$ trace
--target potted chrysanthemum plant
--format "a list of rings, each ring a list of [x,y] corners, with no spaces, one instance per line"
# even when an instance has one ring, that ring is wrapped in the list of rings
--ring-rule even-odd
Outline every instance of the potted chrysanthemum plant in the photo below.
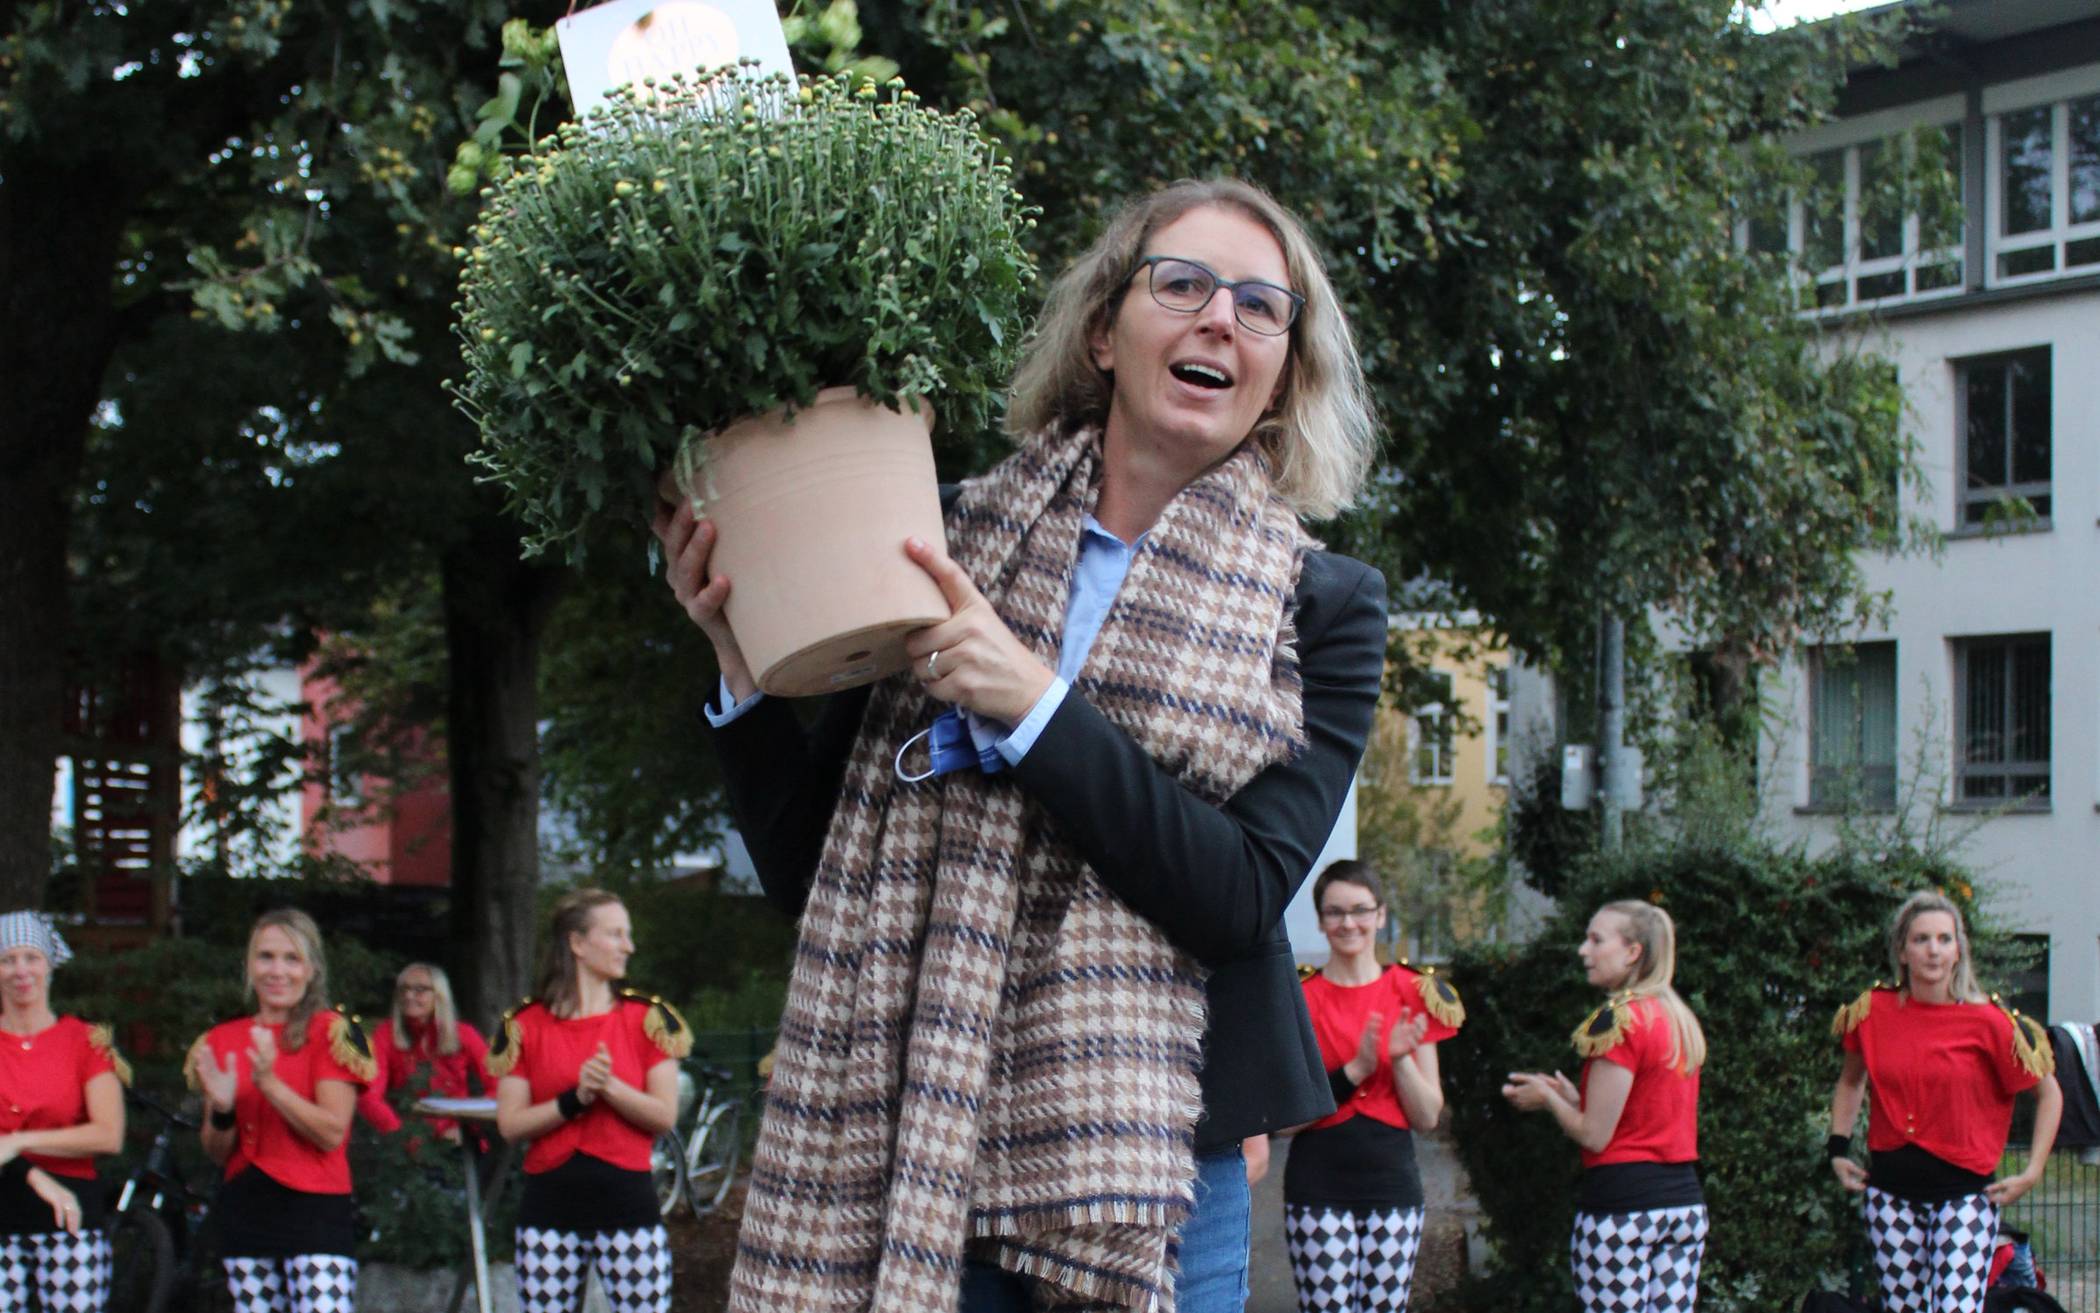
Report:
[[[489,187],[462,273],[458,325],[466,363],[456,397],[481,430],[477,460],[528,525],[527,550],[575,549],[593,517],[644,505],[660,492],[695,498],[718,526],[717,565],[737,581],[728,615],[762,688],[800,694],[860,683],[901,667],[903,635],[947,614],[940,592],[898,549],[906,534],[941,540],[930,433],[935,423],[967,440],[991,425],[1022,337],[1036,273],[1021,236],[1035,221],[971,114],[933,111],[895,80],[880,88],[845,75],[795,81],[745,68],[627,88],[612,105],[507,162]]]

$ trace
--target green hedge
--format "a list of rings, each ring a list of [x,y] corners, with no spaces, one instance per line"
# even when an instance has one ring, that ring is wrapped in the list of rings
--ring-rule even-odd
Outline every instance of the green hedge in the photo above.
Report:
[[[1677,985],[1706,1028],[1710,1054],[1701,1082],[1700,1153],[1712,1223],[1699,1302],[1707,1313],[1760,1313],[1793,1308],[1810,1287],[1844,1288],[1856,1263],[1857,1210],[1834,1184],[1822,1158],[1828,1105],[1840,1061],[1827,1027],[1834,1008],[1887,970],[1882,945],[1885,922],[1902,896],[1919,887],[1941,886],[1963,904],[1972,900],[1968,879],[1941,859],[1898,851],[1813,858],[1738,837],[1725,847],[1680,844],[1574,863],[1556,911],[1529,945],[1464,949],[1452,966],[1470,1013],[1462,1038],[1442,1047],[1454,1137],[1486,1218],[1492,1250],[1488,1270],[1438,1305],[1440,1310],[1559,1313],[1573,1305],[1567,1248],[1579,1158],[1548,1116],[1517,1114],[1499,1093],[1509,1071],[1526,1069],[1577,1071],[1568,1035],[1598,999],[1583,980],[1575,950],[1594,907],[1615,898],[1641,897],[1668,909],[1679,930]],[[1986,965],[1993,943],[1977,946]]]

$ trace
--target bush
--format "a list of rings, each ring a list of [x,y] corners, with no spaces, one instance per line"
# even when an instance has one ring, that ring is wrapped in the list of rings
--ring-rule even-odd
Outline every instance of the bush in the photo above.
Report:
[[[1812,1286],[1843,1287],[1858,1241],[1857,1207],[1835,1186],[1823,1158],[1828,1106],[1841,1059],[1827,1029],[1834,1009],[1888,970],[1882,943],[1888,918],[1903,895],[1937,884],[1964,905],[1971,903],[1971,885],[1940,857],[1897,847],[1877,854],[1848,849],[1817,860],[1758,841],[1726,846],[1676,842],[1573,862],[1558,910],[1528,946],[1464,949],[1451,968],[1467,997],[1469,1020],[1462,1041],[1443,1048],[1455,1140],[1484,1212],[1493,1248],[1488,1273],[1457,1292],[1441,1309],[1558,1312],[1573,1305],[1566,1251],[1579,1158],[1548,1116],[1517,1114],[1499,1094],[1508,1071],[1525,1069],[1577,1071],[1568,1035],[1598,999],[1582,979],[1574,949],[1594,908],[1615,898],[1644,898],[1670,911],[1680,937],[1676,984],[1706,1028],[1711,1053],[1701,1081],[1700,1154],[1712,1222],[1699,1305],[1712,1313],[1792,1308]],[[1966,905],[1986,968],[1996,946]]]
[[[928,398],[946,433],[974,441],[990,424],[1021,342],[1035,269],[1020,236],[1034,221],[969,111],[951,115],[925,108],[894,79],[886,95],[843,74],[795,85],[742,68],[709,80],[638,87],[584,125],[568,125],[498,172],[461,277],[465,378],[456,395],[483,435],[478,460],[529,525],[528,550],[574,542],[604,504],[640,508],[685,442],[745,416],[808,405],[821,388],[845,385],[886,406]]]

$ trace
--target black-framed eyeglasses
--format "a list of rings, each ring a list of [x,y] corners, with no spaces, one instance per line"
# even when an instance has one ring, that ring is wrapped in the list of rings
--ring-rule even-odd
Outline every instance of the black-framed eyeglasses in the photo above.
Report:
[[[1279,336],[1289,331],[1304,303],[1304,297],[1284,287],[1261,280],[1225,280],[1200,262],[1166,255],[1150,255],[1139,260],[1138,268],[1148,270],[1148,287],[1155,302],[1173,312],[1193,314],[1205,308],[1220,287],[1231,293],[1235,320],[1248,331],[1265,336]]]
[[[1374,920],[1381,908],[1376,904],[1348,907],[1325,907],[1319,909],[1319,917],[1324,922],[1339,924],[1345,921],[1369,922]]]

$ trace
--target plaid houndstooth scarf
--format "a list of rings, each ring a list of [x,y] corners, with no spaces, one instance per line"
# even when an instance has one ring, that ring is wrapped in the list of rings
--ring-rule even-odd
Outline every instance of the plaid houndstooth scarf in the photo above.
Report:
[[[1041,1302],[1171,1312],[1175,1242],[1193,1201],[1192,1128],[1201,1111],[1197,1070],[1204,1024],[1203,970],[1109,892],[1010,777],[966,770],[907,784],[892,769],[897,748],[943,709],[907,674],[879,684],[865,713],[808,902],[731,1285],[733,1313],[942,1313],[955,1307],[965,1250],[1042,1279]],[[1266,767],[1302,752],[1304,729],[1291,600],[1308,539],[1250,446],[1185,488],[1145,539],[1074,688],[1197,796],[1220,804]],[[1096,497],[1097,431],[1041,435],[961,494],[950,514],[954,555],[1018,637],[1054,666],[1083,517]]]

